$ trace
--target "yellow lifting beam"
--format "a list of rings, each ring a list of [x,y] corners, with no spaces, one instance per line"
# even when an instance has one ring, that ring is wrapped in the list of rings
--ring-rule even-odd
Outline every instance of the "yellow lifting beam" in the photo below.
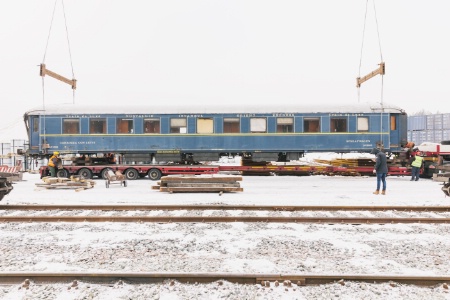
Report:
[[[40,67],[40,76],[45,77],[43,76],[48,75],[52,77],[70,85],[71,85],[73,90],[77,89],[76,88],[76,84],[77,80],[75,79],[73,79],[71,80],[60,75],[47,69],[45,64],[41,64]]]
[[[386,63],[382,62],[379,64],[379,68],[375,70],[363,77],[358,77],[356,78],[357,82],[357,85],[355,85],[359,88],[363,82],[364,82],[379,74],[382,75],[386,74],[385,73],[385,64]]]

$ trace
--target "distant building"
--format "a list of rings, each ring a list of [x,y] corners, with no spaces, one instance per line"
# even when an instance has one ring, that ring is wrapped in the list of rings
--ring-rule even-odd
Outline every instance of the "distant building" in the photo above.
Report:
[[[445,140],[450,140],[450,113],[445,114],[434,114],[426,115],[408,116],[408,141],[414,142],[417,145],[426,142],[440,143]]]

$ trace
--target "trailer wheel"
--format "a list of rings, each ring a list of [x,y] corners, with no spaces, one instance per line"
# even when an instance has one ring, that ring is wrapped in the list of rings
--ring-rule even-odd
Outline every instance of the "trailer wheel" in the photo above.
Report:
[[[160,170],[158,169],[150,169],[148,173],[149,178],[152,180],[158,180],[160,179],[162,174]]]
[[[101,173],[101,178],[103,179],[107,179],[106,173],[110,170],[112,171],[114,170],[110,168],[106,168],[102,170]]]
[[[139,176],[139,175],[138,171],[132,168],[128,169],[127,169],[124,174],[126,178],[126,179],[130,180],[134,180],[138,178]]]
[[[81,168],[78,173],[78,175],[79,175],[86,179],[92,179],[93,176],[92,171],[87,168]]]
[[[65,169],[58,169],[56,173],[56,176],[59,177],[64,178],[68,178],[69,176],[69,172]]]

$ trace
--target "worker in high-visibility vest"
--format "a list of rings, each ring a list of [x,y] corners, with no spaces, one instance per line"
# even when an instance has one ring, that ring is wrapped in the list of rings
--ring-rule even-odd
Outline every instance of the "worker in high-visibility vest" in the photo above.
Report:
[[[420,151],[417,151],[414,156],[411,160],[411,164],[412,170],[411,172],[412,176],[410,180],[411,181],[417,181],[419,180],[420,170],[422,168],[423,164],[424,161]]]
[[[57,151],[55,151],[51,157],[50,157],[48,162],[48,166],[51,176],[52,177],[56,177],[56,168],[58,163],[59,157],[59,152]]]

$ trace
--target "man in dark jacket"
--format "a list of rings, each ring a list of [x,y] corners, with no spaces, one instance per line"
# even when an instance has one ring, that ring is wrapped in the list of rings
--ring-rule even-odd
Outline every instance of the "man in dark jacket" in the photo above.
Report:
[[[380,186],[382,181],[382,190],[381,194],[384,195],[386,194],[386,178],[388,171],[386,154],[382,151],[374,147],[370,153],[376,155],[376,160],[374,168],[374,173],[376,173],[377,179],[377,188],[375,192],[373,192],[373,194],[378,195],[380,192]]]

